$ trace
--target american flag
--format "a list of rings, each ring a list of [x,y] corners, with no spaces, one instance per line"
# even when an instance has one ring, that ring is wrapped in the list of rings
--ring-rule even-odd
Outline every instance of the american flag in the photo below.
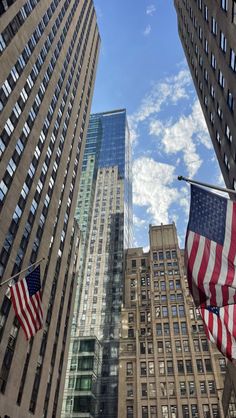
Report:
[[[236,203],[199,187],[191,184],[191,195],[190,216],[187,231],[186,241],[187,271],[190,290],[193,296],[196,306],[215,306],[219,307],[236,303],[236,264],[235,260],[236,254]]]
[[[233,323],[236,316],[236,254],[236,203],[199,187],[191,184],[191,197],[190,214],[186,238],[186,245],[187,271],[189,286],[196,306],[200,308],[201,315],[205,324],[206,333],[209,339],[216,344],[219,350],[230,359],[236,359],[236,324]]]
[[[11,298],[16,315],[22,327],[25,334],[27,340],[36,334],[36,332],[42,328],[43,324],[43,317],[41,297],[40,291],[41,287],[40,276],[40,266],[38,266],[30,273],[23,279],[19,280],[17,283],[10,287]]]
[[[208,308],[201,307],[200,311],[203,321],[205,325],[205,331],[207,336],[210,341],[217,345],[218,349],[228,358],[231,360],[236,359],[236,320],[235,322],[236,314],[236,305],[231,304],[231,305],[224,306],[219,308],[217,307],[206,307]]]

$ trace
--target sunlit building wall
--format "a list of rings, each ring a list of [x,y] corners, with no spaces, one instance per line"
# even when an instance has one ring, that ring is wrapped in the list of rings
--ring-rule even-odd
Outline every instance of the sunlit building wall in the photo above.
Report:
[[[82,230],[86,231],[86,235],[84,255],[85,259],[81,276],[82,289],[80,293],[79,303],[75,307],[74,318],[76,318],[73,329],[64,396],[63,411],[62,417],[82,417],[87,411],[91,416],[113,418],[117,417],[118,363],[120,323],[120,312],[122,300],[123,284],[123,262],[124,248],[132,244],[132,195],[131,154],[129,133],[126,118],[126,111],[125,109],[91,115],[83,165],[84,176],[81,181],[77,210],[77,214]],[[94,377],[96,384],[92,391],[81,390],[80,382],[81,376],[85,374],[87,359],[82,364],[80,359],[81,355],[79,349],[75,351],[74,347],[83,345],[85,340],[96,338],[101,348],[100,355],[101,371]],[[91,374],[86,383],[87,387],[92,387]],[[93,357],[92,351],[87,351],[87,357]]]
[[[225,358],[208,342],[198,310],[194,307],[192,299],[189,293],[187,280],[184,271],[184,263],[183,252],[179,248],[176,229],[174,224],[149,227],[150,241],[150,252],[144,252],[142,248],[131,248],[126,251],[125,266],[124,305],[122,309],[122,322],[120,346],[119,367],[118,418],[178,418],[224,418],[221,401],[223,384],[226,367]]]

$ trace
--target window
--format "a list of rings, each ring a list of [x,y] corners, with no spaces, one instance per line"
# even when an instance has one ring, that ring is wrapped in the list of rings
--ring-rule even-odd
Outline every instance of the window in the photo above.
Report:
[[[162,314],[163,318],[166,317],[168,317],[168,310],[167,306],[163,306],[162,309]]]
[[[204,404],[202,408],[203,408],[203,417],[205,418],[209,418],[211,417],[210,412],[210,410],[209,405],[205,404]]]
[[[167,396],[167,388],[166,384],[167,386],[166,382],[162,382],[160,383],[161,391],[161,395],[163,396]]]
[[[212,414],[214,418],[219,418],[220,416],[220,414],[218,404],[212,404]]]
[[[164,405],[161,407],[162,413],[162,418],[169,418],[168,406]]]
[[[232,135],[229,127],[226,123],[225,129],[225,133],[227,138],[231,143],[232,141]]]
[[[87,391],[91,390],[92,384],[92,380],[91,376],[82,376],[76,379],[76,389],[79,390],[83,391]]]
[[[203,352],[204,351],[209,351],[208,343],[207,339],[203,338],[201,338],[201,343]]]
[[[216,59],[214,54],[212,52],[211,57],[211,65],[213,69],[216,69]]]
[[[226,371],[226,362],[224,358],[220,358],[219,361],[220,370],[222,371]]]
[[[128,313],[128,322],[130,323],[134,322],[134,314],[132,313]]]
[[[170,333],[169,323],[164,323],[164,335],[169,335]]]
[[[211,359],[204,359],[206,372],[212,372],[212,370]]]
[[[192,418],[198,418],[198,410],[197,405],[193,404],[191,406],[191,410]]]
[[[203,364],[201,359],[197,359],[196,361],[197,369],[199,373],[203,373],[204,372],[203,368]]]
[[[133,363],[131,362],[127,362],[126,365],[126,375],[129,376],[133,376]]]
[[[177,317],[177,306],[176,305],[172,305],[171,308],[172,313],[172,317]]]
[[[219,70],[218,77],[218,82],[221,87],[224,88],[225,84],[225,80],[223,74],[221,70]]]
[[[179,327],[179,323],[178,322],[174,322],[173,325],[174,330],[174,334],[177,335],[180,333]]]
[[[180,382],[180,392],[181,396],[185,396],[187,392],[186,389],[186,383],[184,382]]]
[[[152,397],[156,397],[156,393],[155,384],[154,382],[149,382],[149,396]]]
[[[132,264],[132,268],[136,268],[136,260],[132,260],[131,262]]]
[[[168,361],[167,362],[167,374],[172,375],[173,373],[173,362],[174,361],[170,360]]]
[[[162,335],[162,324],[156,324],[156,332],[158,336]]]
[[[177,352],[182,352],[181,341],[179,340],[175,340],[176,353]]]
[[[146,362],[141,362],[140,366],[140,370],[141,376],[146,376],[147,374]]]
[[[159,361],[159,373],[160,375],[164,375],[165,373],[165,366],[164,361]]]
[[[188,382],[189,386],[189,394],[190,396],[195,395],[195,383],[194,381],[190,381]]]
[[[234,50],[231,49],[230,52],[230,67],[235,73],[236,71],[236,52],[235,54]],[[236,5],[236,2],[235,3]]]
[[[155,406],[150,406],[150,418],[157,418],[157,407]]]
[[[187,333],[187,326],[186,322],[181,322],[181,331],[183,335],[186,335]]]
[[[185,312],[184,305],[179,305],[178,309],[179,311],[179,317],[185,317]]]
[[[189,418],[189,409],[188,405],[182,405],[182,414],[183,418]]]
[[[142,406],[142,418],[148,418],[148,406]]]
[[[133,406],[127,406],[127,418],[134,418],[133,411]]]
[[[184,365],[183,360],[177,360],[177,364],[178,372],[180,373],[184,373]]]
[[[133,397],[133,384],[129,383],[128,385],[127,383],[127,397]]]
[[[165,291],[166,289],[166,282],[165,281],[161,281],[161,291]]]
[[[221,6],[222,10],[227,11],[228,9],[228,0],[221,0]]]
[[[227,46],[227,41],[225,36],[223,32],[220,32],[220,47],[223,52],[226,52]]]
[[[225,153],[224,156],[224,162],[226,167],[229,172],[230,169],[230,164],[228,158],[228,157]]]
[[[215,18],[213,16],[212,19],[212,23],[211,27],[212,31],[212,34],[217,35],[217,23]]]
[[[191,360],[187,360],[185,361],[186,369],[187,373],[193,373],[192,362]]]
[[[206,382],[204,381],[200,381],[200,388],[201,394],[206,394]]]
[[[149,361],[148,364],[148,372],[149,376],[154,376],[155,373],[154,368],[154,363],[153,361]]]
[[[229,91],[231,90],[228,90],[227,99],[227,103],[230,110],[233,110],[234,106],[234,101],[233,94]]]
[[[213,381],[208,381],[208,386],[209,392],[210,394],[214,394],[216,393],[215,382]]]
[[[157,341],[157,349],[158,353],[162,353],[163,351],[163,342],[161,341]]]
[[[183,340],[183,346],[184,352],[189,352],[190,351],[189,342],[188,340]]]
[[[141,389],[142,397],[147,397],[147,383],[141,383]]]
[[[129,328],[128,331],[128,338],[133,338],[134,336],[134,329],[133,328]]]

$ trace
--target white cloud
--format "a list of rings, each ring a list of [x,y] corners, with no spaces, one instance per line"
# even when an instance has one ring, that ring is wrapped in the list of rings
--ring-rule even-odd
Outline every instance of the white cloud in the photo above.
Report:
[[[146,9],[146,14],[152,16],[153,16],[156,11],[156,8],[154,4],[150,4],[152,5],[148,5]]]
[[[184,205],[186,201],[180,202],[185,196],[183,193],[172,186],[173,182],[176,178],[175,170],[174,166],[157,162],[150,158],[143,157],[134,161],[133,168],[133,198],[134,204],[147,208],[147,212],[151,218],[152,222],[156,224],[172,222],[169,215],[169,211],[172,204],[178,202],[182,205]]]
[[[151,26],[152,25],[148,24],[143,32],[144,36],[148,36],[150,34],[151,30]]]
[[[163,106],[167,106],[168,104],[172,104],[176,105],[179,100],[186,99],[190,96],[188,91],[191,84],[191,77],[189,71],[186,69],[182,69],[175,75],[170,77],[166,77],[162,82],[155,83],[152,88],[151,92],[146,95],[142,101],[137,111],[128,117],[131,134],[131,139],[134,144],[138,138],[138,125],[148,119],[152,116],[160,112]]]
[[[145,246],[147,247],[143,247],[143,251],[144,253],[148,253],[150,250],[150,246]]]
[[[148,222],[144,219],[139,218],[139,217],[134,214],[133,217],[133,222],[134,226],[139,228],[145,226],[147,223]]]
[[[197,145],[202,144],[208,149],[212,148],[210,139],[202,111],[198,99],[192,104],[191,112],[188,116],[183,115],[175,122],[171,121],[163,122],[159,120],[151,120],[149,127],[149,133],[159,137],[166,154],[175,154],[181,152],[183,153],[183,159],[186,166],[189,176],[194,176],[198,170],[202,163],[202,161],[197,151]]]

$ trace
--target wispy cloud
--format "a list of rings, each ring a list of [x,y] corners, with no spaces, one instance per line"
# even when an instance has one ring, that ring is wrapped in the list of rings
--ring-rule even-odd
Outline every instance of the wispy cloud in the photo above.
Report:
[[[136,112],[129,117],[129,122],[131,134],[131,139],[134,143],[137,140],[138,136],[137,130],[139,123],[143,122],[153,115],[158,114],[161,110],[163,106],[167,106],[169,104],[176,104],[179,100],[188,98],[189,93],[188,90],[191,83],[191,77],[189,71],[185,69],[181,69],[175,76],[167,77],[162,81],[154,84],[150,92],[145,96]]]
[[[151,30],[151,26],[152,25],[148,24],[143,32],[144,36],[148,36],[150,34]]]
[[[137,216],[134,213],[133,218],[133,223],[135,227],[139,228],[145,226],[146,226],[147,223],[145,219],[142,219]]]
[[[146,14],[152,16],[153,16],[156,11],[156,8],[154,4],[151,4],[147,6],[146,10]]]
[[[175,121],[169,121],[151,120],[149,127],[149,133],[158,137],[163,146],[165,154],[175,154],[182,152],[183,156],[183,160],[187,168],[188,174],[190,176],[194,176],[202,164],[202,161],[197,151],[197,145],[202,144],[208,149],[212,148],[211,142],[209,136],[205,122],[199,102],[196,100],[192,105],[190,113],[187,115],[182,115]]]
[[[172,221],[169,216],[171,205],[178,201],[181,206],[185,206],[186,202],[186,193],[184,188],[179,191],[173,185],[173,183],[176,178],[175,167],[171,165],[158,162],[151,158],[143,157],[134,161],[133,168],[133,196],[134,204],[143,207],[145,207],[154,224],[167,223]]]

